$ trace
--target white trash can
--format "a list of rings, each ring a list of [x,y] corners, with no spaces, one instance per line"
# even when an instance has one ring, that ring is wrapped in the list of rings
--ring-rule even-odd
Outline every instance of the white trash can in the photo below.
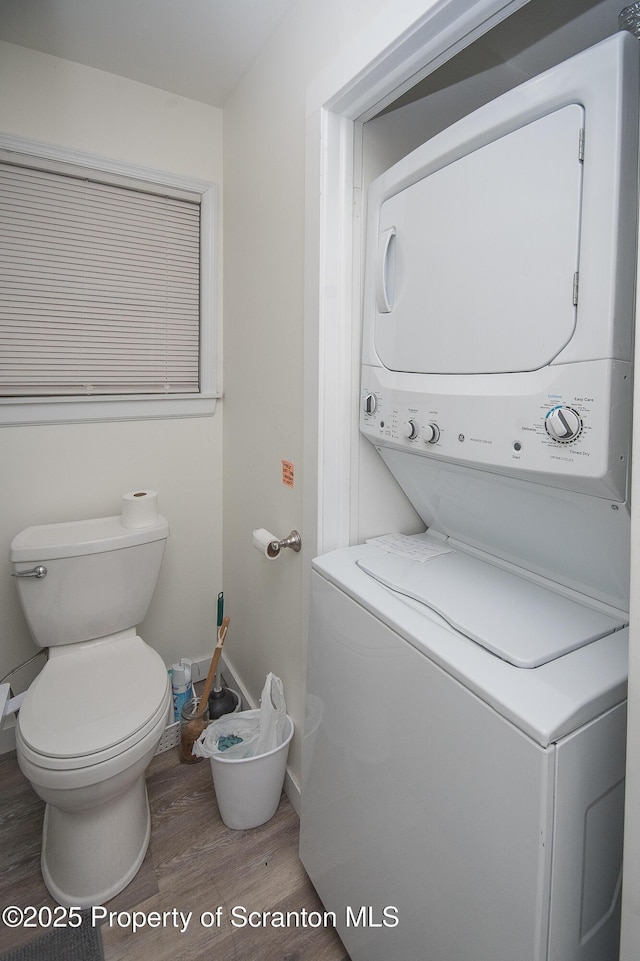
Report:
[[[294,727],[291,717],[286,714],[285,738],[282,744],[269,752],[248,758],[225,758],[224,753],[211,756],[210,760],[213,782],[219,809],[223,821],[229,828],[241,830],[252,828],[265,823],[275,814],[282,793],[289,747],[294,731]]]

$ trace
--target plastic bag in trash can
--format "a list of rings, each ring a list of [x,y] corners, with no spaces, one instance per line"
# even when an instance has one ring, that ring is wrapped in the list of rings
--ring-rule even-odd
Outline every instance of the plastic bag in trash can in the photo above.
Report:
[[[267,753],[283,743],[286,723],[286,707],[281,679],[269,672],[261,696],[261,705],[259,709],[225,715],[211,723],[200,736],[193,745],[193,754],[203,757],[221,755],[228,759],[234,759],[254,757]],[[220,746],[220,741],[227,739],[241,738],[240,742],[227,746],[229,742]]]

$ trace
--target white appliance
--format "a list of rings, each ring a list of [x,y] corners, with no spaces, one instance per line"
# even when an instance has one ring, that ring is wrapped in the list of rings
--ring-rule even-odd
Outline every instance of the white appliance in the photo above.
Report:
[[[163,658],[135,632],[149,608],[160,571],[170,525],[161,515],[146,527],[126,528],[120,515],[28,527],[13,538],[9,553],[21,605],[35,644],[49,649],[47,662],[27,691],[19,711],[16,732],[17,759],[22,772],[45,803],[41,857],[43,879],[52,897],[62,905],[85,907],[111,900],[133,879],[145,858],[152,826],[144,776],[165,727],[172,692]]]
[[[369,189],[360,430],[373,444],[429,528],[423,536],[384,538],[317,558],[313,565],[300,851],[303,862],[354,961],[613,961],[617,958],[623,829],[629,536],[628,482],[637,197],[638,42],[620,33],[497,99],[447,129],[382,175]]]

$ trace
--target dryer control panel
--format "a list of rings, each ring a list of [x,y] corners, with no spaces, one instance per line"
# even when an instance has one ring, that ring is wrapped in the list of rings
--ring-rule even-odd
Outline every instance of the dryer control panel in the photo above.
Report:
[[[461,393],[459,379],[444,376],[404,375],[406,389],[398,390],[393,373],[378,367],[363,366],[360,425],[363,433],[375,446],[393,447],[426,456],[471,466],[619,501],[626,500],[631,409],[631,364],[621,361],[595,361],[578,365],[548,367],[527,374],[490,376],[480,384],[475,378],[466,378],[466,393]]]

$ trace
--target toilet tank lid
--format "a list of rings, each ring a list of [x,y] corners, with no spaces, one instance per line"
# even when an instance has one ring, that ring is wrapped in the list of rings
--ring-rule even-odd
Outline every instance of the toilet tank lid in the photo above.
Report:
[[[168,538],[169,526],[167,520],[160,515],[152,525],[139,528],[124,528],[120,515],[106,517],[28,527],[13,537],[10,548],[10,562],[31,562],[92,554],[135,546]]]

